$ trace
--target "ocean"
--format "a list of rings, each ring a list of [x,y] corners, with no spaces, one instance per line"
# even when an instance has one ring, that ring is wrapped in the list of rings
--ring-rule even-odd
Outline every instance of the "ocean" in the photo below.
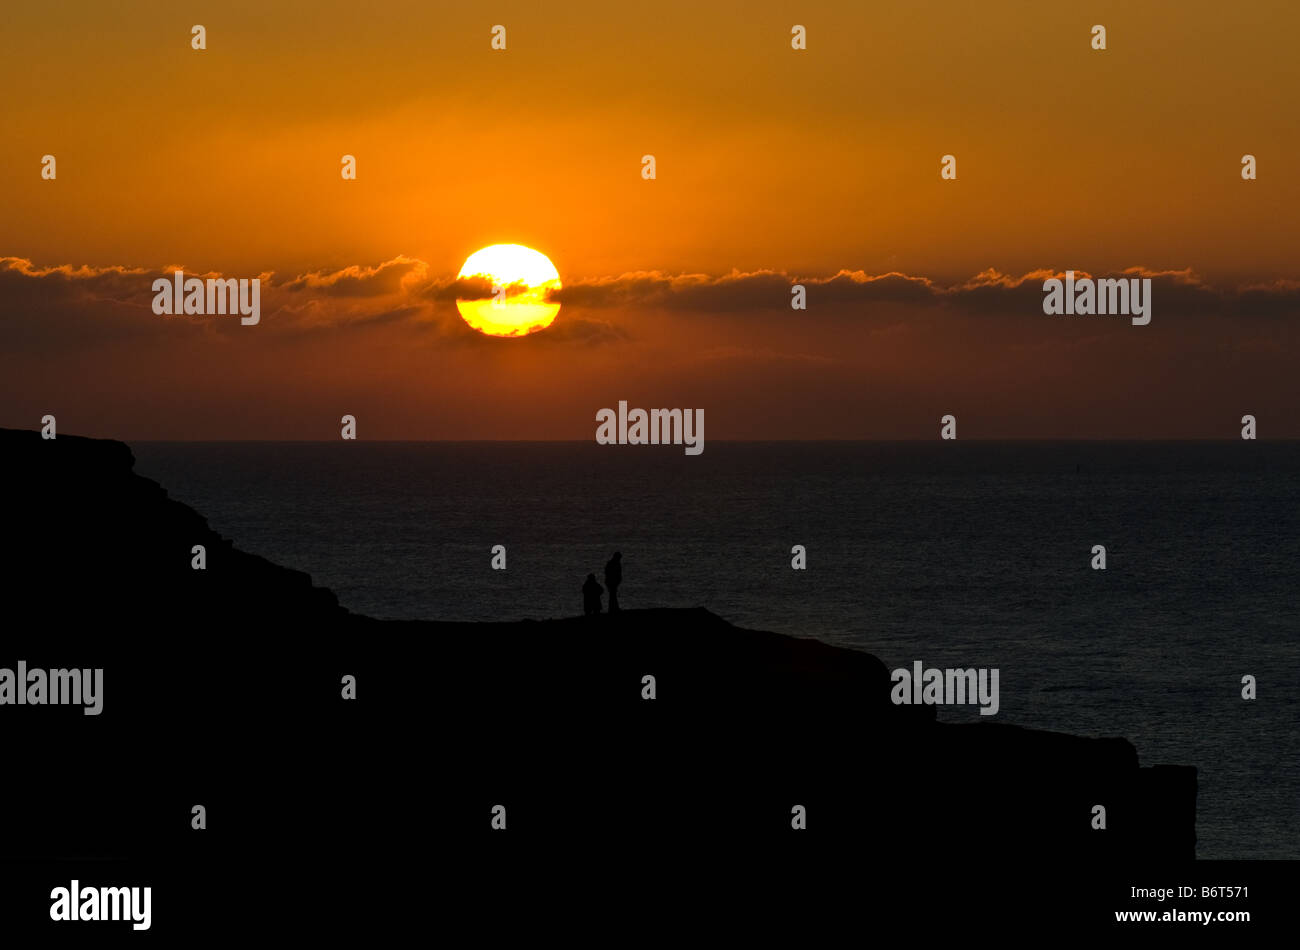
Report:
[[[1143,763],[1198,766],[1197,856],[1212,859],[1300,858],[1300,584],[1300,443],[1237,442],[879,443],[858,442],[708,443],[702,456],[686,456],[680,446],[602,446],[591,443],[327,443],[133,443],[137,470],[198,511],[240,548],[310,574],[352,611],[382,618],[499,621],[579,615],[583,580],[620,550],[624,569],[622,607],[705,607],[736,625],[819,639],[872,652],[891,667],[979,667],[1000,669],[1000,722],[1089,736],[1126,736]],[[939,708],[944,721],[979,721],[977,706]],[[490,569],[494,545],[506,547],[506,571]],[[791,569],[793,545],[806,548],[807,570]],[[1258,698],[1242,699],[1242,676],[1256,677]],[[1106,547],[1106,570],[1092,569],[1094,544]]]

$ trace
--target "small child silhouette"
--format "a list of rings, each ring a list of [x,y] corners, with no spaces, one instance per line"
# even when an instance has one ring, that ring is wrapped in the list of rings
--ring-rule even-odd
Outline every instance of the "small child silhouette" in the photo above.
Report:
[[[622,579],[621,553],[616,551],[607,563],[604,570],[604,578],[610,594],[609,610],[611,614],[619,611],[618,594],[618,589]]]
[[[605,590],[596,579],[594,573],[590,573],[582,587],[585,615],[599,614],[602,610],[601,596]]]

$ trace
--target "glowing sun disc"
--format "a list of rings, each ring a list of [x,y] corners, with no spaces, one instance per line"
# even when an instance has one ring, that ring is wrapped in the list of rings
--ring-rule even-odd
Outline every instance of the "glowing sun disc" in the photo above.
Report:
[[[498,244],[483,248],[469,256],[457,277],[462,279],[476,277],[491,283],[495,295],[489,298],[456,300],[458,311],[469,326],[486,334],[498,336],[521,336],[544,329],[554,321],[561,305],[547,300],[548,293],[561,287],[558,271],[545,255],[533,249],[518,244]]]

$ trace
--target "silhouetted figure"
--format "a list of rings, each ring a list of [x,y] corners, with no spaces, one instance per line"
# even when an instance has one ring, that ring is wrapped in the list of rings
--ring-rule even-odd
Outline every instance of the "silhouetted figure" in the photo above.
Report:
[[[582,588],[584,603],[584,615],[590,615],[598,614],[602,612],[601,596],[605,590],[596,579],[594,574],[589,574]]]
[[[604,568],[604,575],[605,583],[609,590],[610,596],[609,613],[619,612],[617,591],[622,579],[621,552],[615,552]]]

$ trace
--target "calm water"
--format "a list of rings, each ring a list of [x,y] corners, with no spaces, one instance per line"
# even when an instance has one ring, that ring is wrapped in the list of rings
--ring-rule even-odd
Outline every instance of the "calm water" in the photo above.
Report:
[[[241,548],[310,573],[351,610],[379,617],[461,620],[509,620],[580,614],[582,581],[617,549],[624,554],[623,606],[702,606],[740,625],[807,636],[868,650],[890,664],[1000,668],[1000,721],[1087,735],[1124,735],[1136,744],[1142,764],[1187,763],[1201,768],[1197,851],[1202,858],[1300,858],[1300,584],[1300,443],[708,443],[703,456],[686,457],[680,447],[616,447],[582,443],[341,443],[136,443],[137,469],[192,506]],[[1253,704],[1239,698],[1243,673],[1257,676],[1260,696]],[[507,546],[508,571],[490,571],[490,548]],[[1089,569],[1093,544],[1107,547],[1108,570]],[[808,570],[789,567],[794,543],[808,548]],[[979,719],[974,708],[947,708],[944,720]]]

